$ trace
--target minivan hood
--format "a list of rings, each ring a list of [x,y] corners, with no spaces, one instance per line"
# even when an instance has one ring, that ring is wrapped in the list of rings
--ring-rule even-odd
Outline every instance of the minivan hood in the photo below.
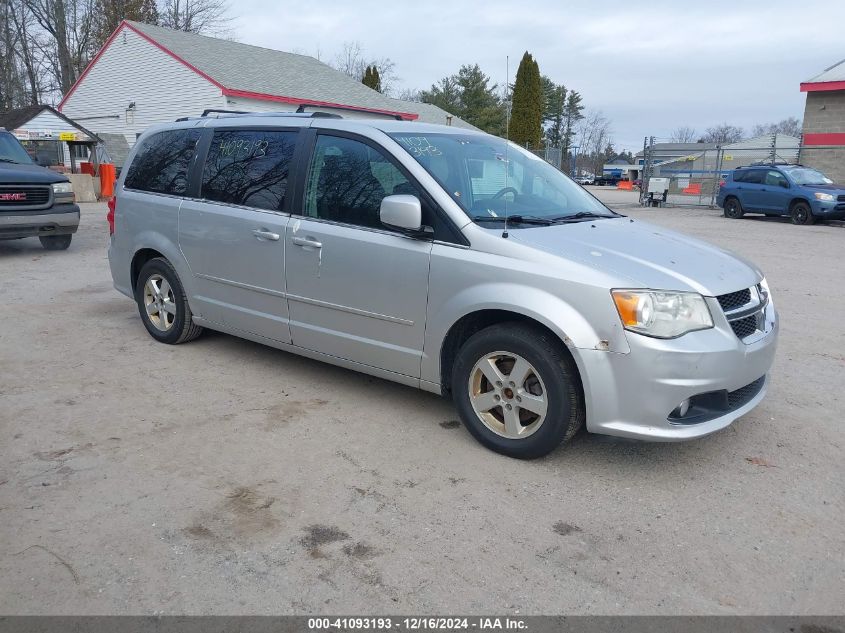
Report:
[[[761,280],[762,274],[754,265],[734,254],[707,243],[655,225],[623,217],[541,227],[511,229],[509,234],[511,239],[565,259],[573,259],[619,278],[621,286],[698,292],[706,296],[717,296],[752,286]]]
[[[25,164],[0,162],[0,184],[48,184],[69,181],[66,177],[60,174],[35,164]]]

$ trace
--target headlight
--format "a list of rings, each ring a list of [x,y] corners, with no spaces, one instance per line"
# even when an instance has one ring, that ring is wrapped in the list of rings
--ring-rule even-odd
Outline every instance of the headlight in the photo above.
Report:
[[[58,183],[52,183],[53,194],[73,194],[72,184],[69,182],[60,182]]]
[[[835,199],[834,195],[827,193],[817,192],[813,194],[817,200],[829,202]]]
[[[708,307],[703,297],[696,293],[643,290],[612,290],[612,296],[625,329],[656,338],[675,338],[692,331],[713,328],[713,321]]]

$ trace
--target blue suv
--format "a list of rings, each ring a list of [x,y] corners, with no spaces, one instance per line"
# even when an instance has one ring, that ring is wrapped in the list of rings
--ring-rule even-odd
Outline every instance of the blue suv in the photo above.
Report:
[[[740,218],[746,213],[760,213],[769,216],[790,216],[794,224],[803,225],[813,224],[817,220],[845,219],[845,186],[837,185],[819,171],[800,165],[768,164],[736,168],[722,183],[717,198],[717,204],[724,209],[724,217],[734,219]]]

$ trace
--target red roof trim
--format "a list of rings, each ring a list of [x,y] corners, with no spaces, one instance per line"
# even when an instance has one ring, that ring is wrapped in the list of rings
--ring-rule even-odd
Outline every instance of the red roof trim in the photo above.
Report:
[[[363,107],[291,97],[246,91],[226,88],[220,83],[162,45],[124,20],[111,35],[58,105],[57,109],[61,112],[62,107],[120,32],[125,27],[132,31],[197,74],[221,89],[223,95],[232,96],[300,105],[307,105],[340,109],[351,109],[392,116],[400,116],[406,120],[415,120],[419,118],[419,114]]]
[[[223,95],[229,96],[284,103],[298,105],[306,105],[338,109],[348,109],[392,116],[400,116],[405,120],[415,120],[419,118],[418,114],[355,106],[329,102],[268,94],[234,89],[223,88]]]
[[[800,92],[828,91],[845,90],[845,81],[832,81],[828,82],[804,82],[800,84]]]
[[[819,146],[824,145],[845,146],[845,133],[812,133],[803,135],[803,146]]]

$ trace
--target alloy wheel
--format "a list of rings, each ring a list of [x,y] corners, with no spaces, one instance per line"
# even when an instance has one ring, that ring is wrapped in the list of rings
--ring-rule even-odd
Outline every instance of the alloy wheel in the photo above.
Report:
[[[510,439],[523,439],[537,431],[546,419],[548,405],[546,388],[537,370],[522,356],[508,351],[496,351],[483,356],[474,366],[471,372],[468,385],[470,402],[476,415],[486,427],[498,435]]]
[[[155,328],[163,332],[169,331],[174,325],[176,318],[176,305],[173,290],[168,281],[162,276],[158,274],[153,274],[146,281],[144,287],[144,305],[149,319]]]

